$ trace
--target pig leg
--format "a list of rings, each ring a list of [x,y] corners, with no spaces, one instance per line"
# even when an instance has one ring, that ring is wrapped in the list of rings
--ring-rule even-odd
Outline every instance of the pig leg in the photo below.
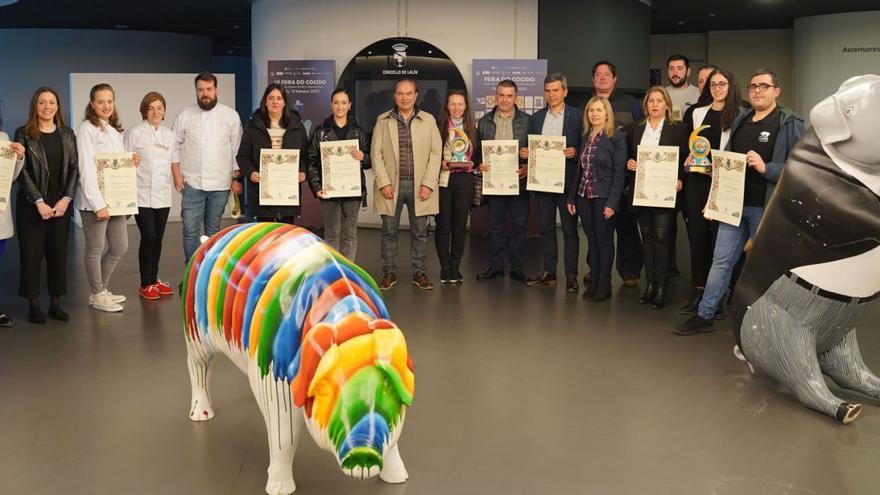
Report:
[[[209,394],[210,363],[215,354],[200,342],[192,339],[188,334],[186,338],[187,350],[187,363],[191,384],[191,397],[190,420],[195,421],[207,421],[214,417],[214,412]]]
[[[823,372],[830,377],[842,388],[862,393],[880,400],[880,379],[867,367],[862,358],[856,337],[856,331],[852,330],[835,344],[826,352],[819,356],[819,363]]]
[[[396,444],[388,450],[383,457],[383,467],[379,474],[380,479],[388,483],[402,483],[408,480],[408,474],[399,453],[398,445]]]
[[[289,381],[283,379],[277,380],[271,370],[263,377],[254,357],[249,365],[249,379],[252,391],[262,412],[267,431],[270,455],[266,492],[270,495],[287,495],[293,493],[296,488],[292,473],[292,465],[296,447],[304,425],[301,412],[293,405]]]
[[[826,414],[845,424],[855,420],[861,410],[861,405],[846,403],[832,394],[824,380],[816,353],[816,329],[807,327],[784,308],[775,302],[773,298],[765,295],[748,308],[742,323],[741,332],[742,349],[749,363],[768,374],[791,389],[803,405]]]

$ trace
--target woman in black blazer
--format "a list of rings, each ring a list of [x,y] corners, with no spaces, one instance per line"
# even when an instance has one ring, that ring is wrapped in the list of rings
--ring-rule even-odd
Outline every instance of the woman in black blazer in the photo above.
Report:
[[[683,164],[687,154],[687,135],[685,125],[671,120],[672,104],[669,94],[663,87],[656,86],[649,89],[644,98],[643,105],[647,118],[632,129],[627,136],[628,159],[627,164],[628,173],[634,175],[637,168],[637,155],[639,145],[654,146],[674,146],[678,148],[678,179],[675,186],[677,192],[682,189],[684,174]],[[651,304],[653,309],[665,307],[670,267],[671,238],[670,233],[676,219],[675,208],[652,207],[638,206],[638,216],[644,253],[647,286],[639,301],[642,304]],[[632,205],[632,197],[627,199]]]
[[[626,152],[624,137],[614,128],[614,115],[608,100],[595,95],[587,103],[584,114],[584,134],[579,155],[575,178],[570,188],[567,204],[568,214],[580,216],[583,229],[588,240],[587,261],[593,275],[583,295],[591,298],[595,302],[602,302],[611,296],[611,270],[615,252],[613,236],[616,218],[615,213],[620,210],[624,185]]]
[[[47,286],[51,297],[48,315],[57,320],[67,321],[70,317],[60,308],[59,299],[67,292],[66,277],[71,210],[70,204],[75,195],[79,180],[78,157],[75,134],[64,122],[58,93],[51,88],[41,87],[36,90],[32,98],[27,124],[16,130],[15,140],[25,147],[25,164],[17,180],[19,187],[16,203],[16,226],[18,230],[21,268],[20,272],[19,295],[28,299],[30,304],[29,321],[36,323],[46,323],[46,317],[40,309],[39,297],[41,265],[44,255],[47,263]]]
[[[261,205],[259,198],[259,179],[260,149],[299,149],[299,183],[305,182],[306,178],[308,137],[299,114],[290,108],[284,88],[278,84],[270,84],[265,90],[260,103],[260,108],[252,115],[251,120],[244,130],[236,158],[243,178],[246,180],[248,208],[257,221],[279,221],[292,224],[301,211],[301,206],[279,206]],[[302,186],[298,185],[300,199]]]

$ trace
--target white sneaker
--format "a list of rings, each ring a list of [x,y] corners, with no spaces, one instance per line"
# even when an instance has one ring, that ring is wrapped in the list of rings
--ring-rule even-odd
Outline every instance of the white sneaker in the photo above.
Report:
[[[119,312],[123,310],[122,306],[111,299],[107,290],[97,294],[90,294],[89,299],[89,305],[94,309],[107,312]]]
[[[119,304],[126,302],[126,296],[122,295],[116,295],[106,290],[101,293],[106,293],[113,302]],[[95,298],[96,294],[90,294],[88,300],[89,305],[93,305]]]

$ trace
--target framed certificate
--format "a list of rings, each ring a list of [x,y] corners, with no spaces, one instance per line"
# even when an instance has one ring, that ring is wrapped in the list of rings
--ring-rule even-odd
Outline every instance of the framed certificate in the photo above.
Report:
[[[637,152],[637,167],[635,175],[635,183],[633,205],[651,207],[674,208],[676,200],[676,192],[675,187],[678,179],[679,149],[675,146],[655,146],[639,145]]]
[[[361,162],[352,157],[351,152],[359,149],[357,140],[340,140],[340,141],[320,142],[321,165],[323,189],[329,198],[352,197],[361,197]]]
[[[716,220],[735,226],[739,226],[741,220],[744,196],[746,169],[746,155],[737,153],[716,150],[712,150],[712,179],[708,199],[704,211],[705,218]]]
[[[482,144],[483,162],[489,169],[483,173],[483,195],[519,195],[519,179],[517,172],[519,165],[519,142],[515,140],[484,140]]]
[[[14,150],[10,147],[10,143],[6,141],[0,141],[0,211],[7,211],[9,208],[11,188],[17,156]]]
[[[260,205],[279,206],[295,206],[300,204],[299,191],[299,166],[300,150],[286,149],[260,149],[260,162],[259,201]]]
[[[117,153],[97,153],[96,161],[97,178],[99,189],[106,203],[110,216],[132,215],[138,213],[137,196],[137,174],[133,159],[134,153],[130,152],[121,152]]]
[[[528,171],[527,190],[554,193],[564,193],[565,165],[566,159],[564,153],[566,142],[565,136],[528,135]]]

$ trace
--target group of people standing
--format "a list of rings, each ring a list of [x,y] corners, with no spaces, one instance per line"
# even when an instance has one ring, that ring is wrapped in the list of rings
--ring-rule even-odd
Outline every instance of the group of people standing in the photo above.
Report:
[[[617,89],[617,68],[609,61],[596,62],[592,70],[595,91],[582,110],[566,104],[567,80],[561,73],[550,74],[543,83],[547,106],[530,116],[516,106],[518,86],[509,79],[496,85],[496,107],[474,122],[465,90],[450,89],[438,118],[418,108],[419,82],[405,77],[394,84],[394,108],[378,116],[371,140],[350,114],[352,96],[343,88],[332,92],[330,116],[308,136],[300,115],[291,108],[283,87],[270,83],[244,130],[236,111],[217,102],[217,77],[205,71],[195,78],[197,104],[181,109],[171,129],[164,125],[166,102],[159,92],[145,94],[139,110],[144,122],[124,132],[116,112],[112,86],[96,84],[76,134],[65,125],[56,91],[39,87],[32,100],[27,124],[17,130],[13,149],[19,158],[16,171],[19,186],[16,214],[21,248],[20,295],[30,301],[29,321],[45,323],[38,296],[41,259],[48,260],[49,317],[68,320],[58,301],[66,292],[66,263],[71,201],[82,217],[86,245],[84,262],[90,288],[89,305],[98,311],[121,312],[126,297],[108,291],[112,271],[127,248],[126,216],[112,216],[98,189],[95,158],[98,153],[133,151],[138,179],[140,297],[153,300],[174,292],[157,276],[172,187],[182,193],[181,210],[185,261],[196,251],[202,231],[209,236],[217,232],[229,196],[248,188],[249,210],[256,220],[294,223],[301,207],[259,204],[259,154],[262,149],[300,149],[299,177],[322,202],[326,241],[351,260],[356,257],[358,211],[368,196],[363,170],[374,169],[373,208],[382,217],[380,289],[387,290],[397,284],[398,228],[404,206],[408,211],[411,241],[412,284],[426,291],[435,287],[427,275],[428,216],[437,215],[435,242],[442,284],[460,284],[468,216],[473,207],[488,203],[489,267],[475,276],[479,282],[507,276],[530,287],[556,286],[558,261],[557,218],[561,221],[566,292],[578,293],[579,219],[588,241],[584,297],[599,303],[610,298],[613,261],[625,287],[639,287],[643,266],[646,286],[638,301],[659,310],[667,304],[669,279],[678,271],[675,261],[677,213],[681,212],[687,225],[693,293],[680,312],[691,317],[675,330],[683,336],[710,330],[714,319],[723,317],[723,300],[747,240],[755,236],[761,215],[792,147],[804,131],[803,119],[776,104],[781,90],[776,75],[767,69],[755,72],[747,85],[751,104],[747,109],[732,73],[710,65],[699,68],[696,87],[689,85],[690,63],[684,55],[672,55],[666,64],[670,87],[651,86],[641,102]],[[692,169],[688,137],[696,129],[716,149],[745,153],[748,162],[742,223],[737,227],[705,219],[703,213],[712,177]],[[680,150],[676,208],[632,206],[639,145],[675,146]],[[362,197],[329,199],[322,186],[320,143],[335,140],[358,140],[353,157],[361,163]],[[564,192],[527,192],[528,134],[566,136]],[[481,197],[482,174],[489,170],[481,157],[483,140],[516,140],[519,144],[519,194]],[[524,274],[526,226],[531,203],[536,207],[541,229],[541,271],[530,278]],[[11,219],[0,214],[0,237],[11,237]],[[12,326],[12,320],[0,313],[0,326]]]
[[[44,258],[49,295],[48,318],[69,320],[59,300],[67,291],[68,242],[72,211],[79,210],[85,242],[84,264],[90,291],[88,302],[93,309],[106,312],[122,312],[126,297],[109,291],[113,271],[128,247],[127,215],[113,215],[99,188],[96,158],[101,153],[130,152],[137,171],[138,214],[134,217],[141,237],[138,255],[141,282],[138,291],[142,299],[153,300],[173,294],[173,288],[158,277],[163,238],[172,202],[172,187],[182,194],[181,211],[185,262],[196,251],[202,232],[209,236],[219,231],[221,218],[231,194],[239,194],[245,181],[250,193],[250,211],[258,221],[294,222],[301,208],[259,204],[259,151],[264,148],[301,149],[299,182],[307,181],[324,205],[327,240],[352,260],[356,253],[356,217],[363,198],[328,199],[323,192],[318,158],[320,141],[357,138],[361,149],[352,153],[367,169],[369,162],[366,134],[348,114],[351,102],[346,90],[337,90],[332,97],[332,115],[313,133],[311,143],[300,117],[289,105],[283,88],[275,84],[268,86],[257,109],[244,129],[236,111],[218,102],[217,77],[207,71],[195,76],[196,104],[182,109],[171,128],[164,124],[167,102],[159,92],[146,93],[139,108],[143,122],[124,131],[115,106],[115,90],[106,83],[92,87],[82,123],[74,130],[65,124],[57,91],[47,87],[37,88],[31,101],[28,122],[17,130],[10,146],[16,156],[15,181],[18,185],[15,223],[21,253],[19,295],[29,300],[29,322],[46,323],[39,299],[41,269]],[[11,208],[0,214],[0,254],[14,231]],[[11,327],[15,322],[0,311],[0,326]]]
[[[547,106],[530,116],[516,107],[517,85],[511,79],[498,82],[495,95],[497,106],[473,123],[464,91],[450,90],[438,122],[414,105],[418,95],[418,82],[405,78],[395,85],[395,108],[379,116],[372,144],[373,167],[376,173],[376,210],[383,218],[382,246],[383,274],[379,287],[386,291],[396,284],[397,228],[403,206],[408,207],[411,229],[412,284],[423,289],[432,289],[425,265],[427,215],[437,215],[436,244],[442,283],[461,283],[460,261],[463,254],[468,211],[488,199],[489,268],[475,276],[479,282],[507,276],[530,287],[556,286],[558,267],[557,218],[563,234],[563,264],[566,292],[578,293],[579,219],[588,242],[584,297],[598,303],[610,298],[613,261],[625,287],[639,287],[643,267],[646,281],[639,302],[660,310],[668,304],[668,281],[677,273],[676,256],[677,215],[681,212],[687,227],[693,292],[679,313],[690,317],[675,328],[677,335],[689,335],[712,330],[713,320],[724,318],[723,303],[748,240],[756,235],[758,224],[791,149],[804,132],[803,119],[776,103],[781,91],[776,73],[764,69],[754,72],[747,85],[749,103],[745,102],[732,72],[710,65],[699,68],[696,88],[688,83],[691,62],[683,55],[672,55],[666,63],[670,85],[650,87],[641,102],[616,89],[617,69],[611,61],[597,61],[592,70],[595,91],[582,110],[566,104],[567,80],[561,73],[549,74],[543,83]],[[742,222],[736,226],[706,219],[702,213],[710,193],[711,173],[694,167],[688,139],[694,131],[709,140],[710,148],[746,154],[747,166]],[[679,161],[675,208],[633,206],[638,146],[677,146]],[[566,136],[565,184],[563,193],[527,192],[528,134]],[[482,140],[518,140],[519,144],[519,194],[508,196],[489,196],[478,201],[480,174],[489,169],[480,156]],[[529,210],[532,203],[537,210],[541,232],[541,271],[531,278],[524,275],[524,243]],[[453,162],[451,148],[461,157],[463,148],[469,167]]]

